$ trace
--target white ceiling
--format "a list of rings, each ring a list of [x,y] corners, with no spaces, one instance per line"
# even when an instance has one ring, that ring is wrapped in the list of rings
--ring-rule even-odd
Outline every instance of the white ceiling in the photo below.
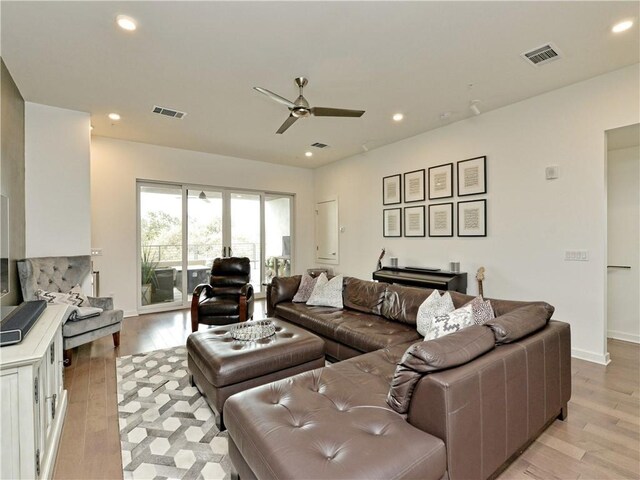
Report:
[[[469,100],[480,99],[483,113],[639,61],[638,2],[130,2],[2,2],[2,55],[26,101],[90,112],[95,135],[111,137],[291,165],[314,167],[374,148],[468,117]],[[303,74],[311,80],[304,94],[312,105],[367,110],[363,118],[312,118],[300,120],[283,135],[274,134],[289,112],[251,89],[259,85],[293,100],[297,94],[292,79]],[[538,68],[525,64],[519,54],[551,41],[565,54],[563,59]],[[138,19],[139,29],[131,34],[115,27],[114,18],[123,13]],[[155,104],[189,112],[182,121],[149,113]],[[612,35],[610,27],[626,17],[635,19],[635,26],[624,34]],[[316,141],[329,144],[331,148],[316,151],[311,159],[303,154]],[[115,110],[123,119],[112,126],[106,114]],[[403,111],[406,120],[394,124],[390,115]],[[441,112],[453,112],[448,120],[440,120]]]

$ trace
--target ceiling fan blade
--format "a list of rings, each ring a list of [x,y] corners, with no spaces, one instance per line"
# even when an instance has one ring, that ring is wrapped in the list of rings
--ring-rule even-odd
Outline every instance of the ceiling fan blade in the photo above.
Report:
[[[310,110],[314,116],[320,116],[343,117],[360,117],[366,112],[361,110],[355,110],[334,108],[320,107],[315,107]]]
[[[259,87],[252,87],[257,91],[267,96],[273,100],[290,108],[294,108],[296,105],[292,102],[266,89]]]
[[[281,134],[285,132],[297,119],[298,121],[298,117],[294,117],[293,115],[290,115],[281,126],[276,133]]]

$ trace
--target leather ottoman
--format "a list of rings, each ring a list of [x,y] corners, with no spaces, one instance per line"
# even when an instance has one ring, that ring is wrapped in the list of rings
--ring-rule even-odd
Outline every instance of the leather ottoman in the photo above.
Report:
[[[187,339],[188,367],[191,377],[191,381],[205,397],[211,408],[217,413],[216,422],[221,431],[225,428],[222,416],[224,403],[230,396],[242,391],[324,366],[324,343],[321,338],[301,328],[276,319],[272,319],[277,332],[271,337],[253,342],[245,342],[232,339],[229,326],[212,328],[205,331],[192,333]]]

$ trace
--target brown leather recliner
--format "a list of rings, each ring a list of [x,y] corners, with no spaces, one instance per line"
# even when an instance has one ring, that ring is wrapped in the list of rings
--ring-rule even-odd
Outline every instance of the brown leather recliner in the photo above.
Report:
[[[245,257],[230,257],[228,258],[216,258],[213,263],[209,283],[196,286],[193,293],[191,308],[192,331],[197,331],[200,323],[208,325],[226,325],[245,321],[253,317],[254,303],[253,287],[250,283],[250,259]]]

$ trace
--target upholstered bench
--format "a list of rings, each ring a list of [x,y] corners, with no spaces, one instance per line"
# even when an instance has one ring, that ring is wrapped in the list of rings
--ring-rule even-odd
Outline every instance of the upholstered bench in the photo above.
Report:
[[[205,331],[192,333],[187,339],[188,367],[191,377],[191,381],[205,397],[211,408],[217,413],[216,422],[221,431],[225,428],[222,416],[224,402],[232,395],[248,389],[324,366],[324,342],[317,336],[303,329],[278,320],[273,320],[277,332],[271,337],[253,342],[244,342],[233,339],[230,333],[230,326],[217,327]]]

